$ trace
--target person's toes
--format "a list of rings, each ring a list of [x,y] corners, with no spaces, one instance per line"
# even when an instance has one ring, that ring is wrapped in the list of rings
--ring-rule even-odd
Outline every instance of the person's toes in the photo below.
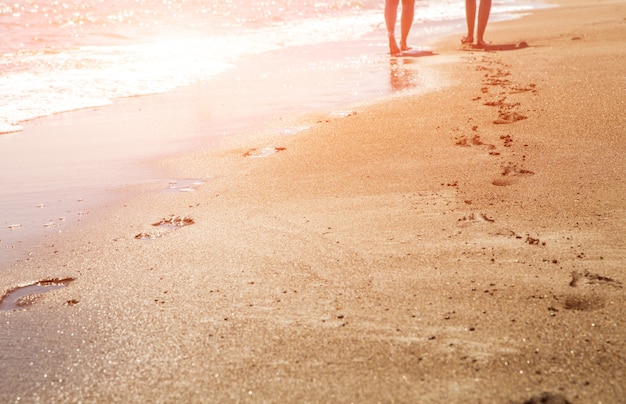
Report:
[[[473,43],[473,38],[468,36],[465,36],[461,38],[461,43],[464,44],[469,44]]]

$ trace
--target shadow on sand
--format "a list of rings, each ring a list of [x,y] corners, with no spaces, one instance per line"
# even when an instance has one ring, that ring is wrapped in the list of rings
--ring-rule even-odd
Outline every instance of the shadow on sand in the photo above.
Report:
[[[479,50],[488,51],[510,51],[524,49],[530,46],[524,41],[521,42],[512,44],[490,44],[481,46],[472,44],[470,45],[464,45],[462,49],[464,50],[475,51]]]
[[[409,49],[411,50],[404,51],[397,54],[391,55],[392,58],[413,58],[417,57],[432,56],[436,54],[432,51],[430,50],[416,49]]]

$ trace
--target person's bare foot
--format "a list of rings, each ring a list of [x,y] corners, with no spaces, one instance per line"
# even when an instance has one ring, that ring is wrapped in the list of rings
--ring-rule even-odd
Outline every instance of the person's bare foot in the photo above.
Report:
[[[476,47],[479,48],[485,48],[489,46],[490,44],[490,42],[488,42],[482,39],[478,39],[480,40],[477,40]]]
[[[400,53],[401,53],[401,49],[398,46],[394,37],[393,36],[389,36],[389,47],[390,55],[396,55]]]
[[[400,49],[402,50],[400,51],[407,51],[412,49],[413,48],[409,46],[405,43],[401,43]]]
[[[474,40],[473,41],[473,37],[469,36],[465,36],[461,38],[461,43],[464,44],[472,44]]]

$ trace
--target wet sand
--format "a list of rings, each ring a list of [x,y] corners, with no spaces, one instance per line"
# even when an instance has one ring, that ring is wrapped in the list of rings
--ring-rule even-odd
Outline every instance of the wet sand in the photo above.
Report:
[[[284,49],[266,53],[241,61],[212,81],[158,95],[116,99],[112,105],[63,113],[23,123],[24,131],[0,136],[0,184],[4,185],[0,198],[0,268],[40,250],[38,246],[52,243],[57,233],[69,231],[89,218],[90,214],[115,199],[117,190],[129,185],[156,182],[167,184],[171,179],[154,164],[145,164],[148,160],[201,148],[208,148],[221,137],[253,133],[272,123],[274,133],[293,133],[301,127],[285,127],[288,117],[308,111],[342,112],[346,105],[378,99],[398,91],[423,91],[430,86],[441,86],[440,81],[429,78],[425,71],[406,70],[401,64],[398,69],[401,80],[390,85],[389,60],[379,36],[371,34],[360,42],[352,41]]]
[[[316,114],[285,123],[285,128],[310,127],[295,134],[258,133],[223,140],[209,148],[154,161],[169,178],[187,179],[177,190],[156,182],[120,192],[123,202],[92,213],[90,219],[25,261],[0,272],[0,288],[6,291],[41,280],[74,280],[63,287],[27,299],[25,310],[1,312],[1,401],[23,401],[288,402],[623,402],[626,376],[626,317],[624,313],[626,273],[625,140],[624,48],[626,5],[618,2],[573,2],[521,19],[488,26],[488,37],[495,45],[490,51],[462,48],[455,37],[437,46],[437,55],[409,62],[434,66],[452,85],[437,92],[387,101],[339,115]]]

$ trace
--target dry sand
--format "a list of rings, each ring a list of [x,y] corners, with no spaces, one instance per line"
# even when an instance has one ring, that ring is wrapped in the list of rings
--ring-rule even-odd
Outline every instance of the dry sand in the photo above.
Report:
[[[624,311],[626,271],[625,151],[626,3],[603,1],[590,4],[576,1],[522,19],[488,26],[488,36],[500,51],[462,50],[452,38],[438,47],[436,56],[415,60],[413,65],[434,67],[453,84],[438,92],[387,101],[344,117],[320,116],[302,118],[311,128],[292,136],[256,134],[229,140],[203,151],[158,161],[170,178],[201,179],[194,192],[165,192],[158,183],[138,188],[121,204],[93,214],[93,218],[32,257],[0,272],[0,288],[4,290],[39,279],[75,278],[67,287],[37,296],[25,310],[1,312],[0,401],[9,401],[256,402],[626,402],[626,315]]]

